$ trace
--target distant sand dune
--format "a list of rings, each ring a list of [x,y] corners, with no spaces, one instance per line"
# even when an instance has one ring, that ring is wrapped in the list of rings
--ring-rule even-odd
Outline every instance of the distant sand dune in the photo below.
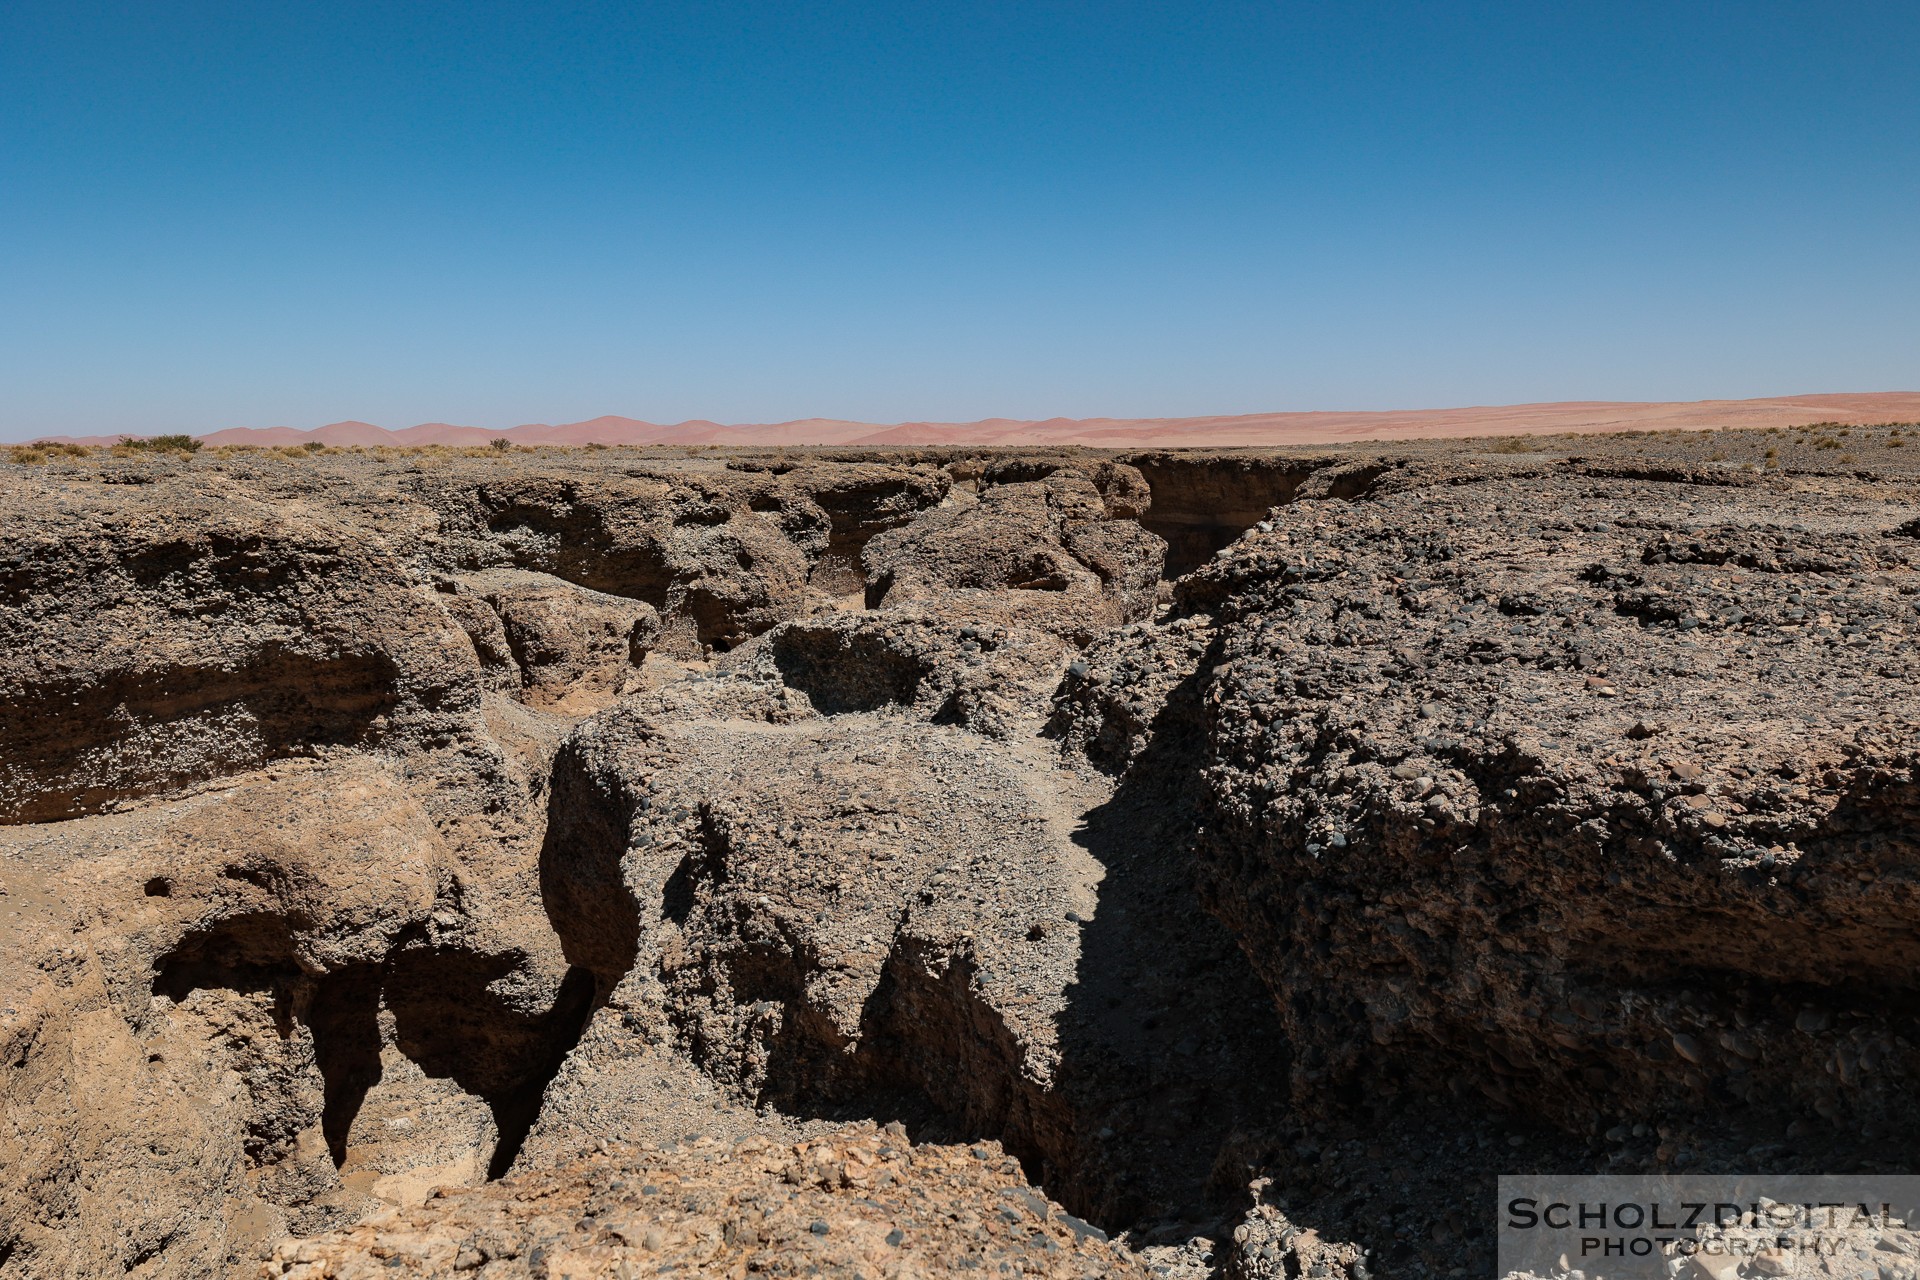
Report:
[[[989,419],[967,423],[911,422],[891,425],[813,418],[776,424],[725,425],[700,419],[665,426],[612,415],[564,425],[529,424],[502,431],[433,422],[394,431],[355,420],[306,431],[286,427],[225,429],[200,436],[207,445],[274,446],[315,442],[332,445],[479,445],[501,437],[523,444],[933,445],[1060,445],[1140,447],[1299,445],[1439,437],[1471,437],[1545,433],[1787,426],[1826,420],[1842,422],[1920,421],[1920,392],[1888,392],[1666,403],[1562,402],[1504,406],[1360,412],[1291,412],[1229,416],[1141,419]],[[121,436],[43,438],[87,444],[110,444]]]

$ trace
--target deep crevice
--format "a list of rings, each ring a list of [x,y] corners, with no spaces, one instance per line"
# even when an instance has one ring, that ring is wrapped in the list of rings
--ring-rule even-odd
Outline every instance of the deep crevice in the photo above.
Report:
[[[1151,492],[1151,503],[1140,524],[1168,542],[1165,577],[1178,578],[1201,566],[1264,518],[1272,508],[1290,503],[1303,483],[1328,462],[1264,457],[1188,457],[1164,452],[1124,459],[1141,472]]]
[[[332,974],[317,984],[306,1018],[314,1040],[315,1059],[324,1083],[322,1132],[336,1170],[346,1163],[352,1126],[368,1094],[381,1078],[381,1034],[379,1024],[380,974],[377,966],[367,965]]]
[[[511,1168],[539,1116],[547,1088],[583,1034],[594,1007],[595,980],[590,971],[575,966],[568,970],[549,1013],[543,1051],[522,1083],[490,1098],[499,1138],[489,1163],[487,1177],[491,1180],[504,1176]]]
[[[273,993],[277,1034],[284,1040],[300,1022],[312,1036],[315,1067],[322,1081],[321,1131],[335,1168],[345,1166],[352,1147],[352,1130],[367,1097],[383,1078],[381,1011],[392,1018],[394,1046],[430,1077],[450,1079],[464,1092],[485,1101],[494,1117],[497,1138],[489,1163],[489,1178],[510,1168],[537,1117],[546,1088],[581,1035],[594,1004],[595,975],[580,966],[569,968],[547,1010],[524,1011],[494,992],[494,985],[525,962],[514,954],[480,954],[445,948],[414,948],[392,954],[384,963],[352,965],[314,979],[292,964],[292,936],[281,916],[251,914],[189,936],[159,962],[153,992],[179,1004],[200,988]]]

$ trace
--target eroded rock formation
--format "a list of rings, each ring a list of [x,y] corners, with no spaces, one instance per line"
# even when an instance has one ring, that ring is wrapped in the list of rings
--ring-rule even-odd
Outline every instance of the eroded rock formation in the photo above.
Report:
[[[0,469],[13,535],[0,545],[0,940],[0,1274],[40,1277],[612,1273],[664,1265],[933,1275],[1004,1264],[1039,1274],[1420,1276],[1491,1265],[1478,1203],[1501,1168],[1831,1168],[1896,1159],[1920,1129],[1911,1099],[1916,719],[1907,689],[1920,571],[1909,476],[1771,475],[1732,462],[1723,454],[1466,455],[1460,445],[1382,455],[540,454],[96,459]]]

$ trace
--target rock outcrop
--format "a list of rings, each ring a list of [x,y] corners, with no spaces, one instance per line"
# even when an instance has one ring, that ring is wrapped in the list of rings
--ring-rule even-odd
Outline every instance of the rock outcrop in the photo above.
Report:
[[[729,1145],[706,1138],[671,1150],[622,1144],[554,1168],[437,1201],[423,1210],[392,1211],[346,1233],[281,1246],[266,1274],[291,1280],[369,1280],[399,1274],[470,1275],[486,1280],[564,1275],[685,1274],[792,1276],[835,1274],[905,1277],[973,1272],[1096,1280],[1143,1280],[1152,1273],[1095,1227],[1065,1212],[1025,1183],[1016,1163],[991,1144],[956,1147],[912,1145],[897,1128],[844,1130],[793,1145],[751,1137]]]
[[[1910,985],[1904,925],[1916,913],[1915,768],[1920,722],[1903,712],[1920,558],[1882,536],[1880,503],[1799,497],[1789,518],[1737,491],[1537,477],[1400,493],[1369,503],[1290,506],[1182,588],[1187,608],[1208,610],[1220,632],[1207,672],[1209,832],[1201,856],[1209,896],[1276,993],[1298,1052],[1295,1095],[1307,1099],[1348,1078],[1374,1094],[1471,1090],[1584,1132],[1607,1129],[1619,1116],[1718,1109],[1908,1128],[1911,1025],[1885,997]]]
[[[317,514],[290,515],[254,498],[201,486],[41,485],[8,477],[0,498],[9,508],[10,534],[0,553],[0,822],[39,822],[98,812],[123,801],[333,747],[386,748],[401,754],[428,750],[472,722],[480,702],[476,665],[461,633],[392,556],[362,534]]]
[[[549,574],[597,592],[645,602],[660,612],[665,627],[659,641],[678,654],[727,649],[810,607],[812,574],[857,556],[867,540],[942,500],[950,482],[931,469],[874,467],[774,471],[636,471],[626,475],[526,475],[480,481],[468,474],[433,478],[416,487],[439,517],[430,558],[452,572],[507,566]]]
[[[589,590],[550,576],[524,571],[495,569],[460,579],[443,579],[437,584],[444,605],[469,637],[489,685],[534,706],[589,710],[604,706],[618,694],[658,640],[662,629],[658,612],[646,602]]]
[[[1163,541],[1132,520],[1113,518],[1093,481],[1080,470],[1062,468],[1036,480],[989,484],[974,498],[964,494],[905,528],[876,536],[863,550],[868,608],[894,608],[913,603],[954,616],[985,616],[1048,630],[1083,645],[1105,628],[1150,615],[1155,604],[1166,550]]]

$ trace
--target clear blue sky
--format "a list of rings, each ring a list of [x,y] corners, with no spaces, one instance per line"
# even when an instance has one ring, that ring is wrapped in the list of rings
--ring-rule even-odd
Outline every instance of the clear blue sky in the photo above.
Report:
[[[1421,3],[585,3],[563,4],[11,0],[0,8],[0,433],[197,430],[362,418],[395,427],[431,419],[495,426],[600,415],[762,421],[817,415],[886,421],[1429,406],[1572,398],[1668,399],[1920,387],[1920,4],[1899,2]]]

